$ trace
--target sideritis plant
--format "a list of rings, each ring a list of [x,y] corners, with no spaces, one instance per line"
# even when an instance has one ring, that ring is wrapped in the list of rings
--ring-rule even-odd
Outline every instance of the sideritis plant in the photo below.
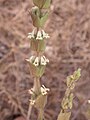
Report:
[[[29,64],[30,69],[30,73],[33,77],[34,79],[34,83],[33,88],[30,89],[29,92],[31,95],[30,103],[28,111],[27,120],[31,119],[30,118],[32,107],[35,107],[38,111],[38,116],[37,120],[44,120],[44,108],[47,102],[47,95],[50,90],[40,83],[40,79],[42,76],[45,70],[46,65],[50,62],[49,61],[43,53],[44,53],[46,47],[45,40],[49,38],[49,36],[43,29],[45,23],[48,17],[49,13],[48,9],[49,9],[51,1],[52,0],[33,0],[35,7],[32,8],[30,12],[34,28],[31,33],[28,33],[28,38],[30,42],[30,49],[33,51],[35,51],[35,54],[28,59],[26,59]],[[61,104],[62,108],[60,114],[58,116],[57,120],[69,120],[70,118],[72,106],[72,102],[74,97],[73,92],[73,90],[75,86],[76,81],[79,79],[80,75],[80,69],[78,69],[78,70],[74,72],[74,74],[68,77],[67,78],[67,87],[64,98],[63,99]]]
[[[30,41],[30,46],[31,50],[35,51],[35,54],[28,59],[27,60],[29,64],[30,68],[30,72],[31,74],[34,78],[34,84],[33,89],[32,87],[29,91],[31,95],[31,98],[28,112],[27,119],[28,120],[29,120],[31,112],[33,105],[38,111],[38,120],[43,120],[44,118],[44,108],[47,102],[47,95],[49,91],[49,88],[47,88],[43,85],[41,85],[40,80],[40,76],[41,78],[45,70],[46,65],[50,62],[49,61],[43,54],[45,50],[46,46],[45,43],[45,39],[48,39],[49,37],[49,36],[43,29],[43,27],[47,19],[49,14],[48,9],[50,6],[50,4],[51,0],[33,0],[33,4],[34,2],[35,7],[32,8],[30,14],[31,14],[32,22],[33,20],[33,25],[35,28],[32,32],[28,34],[28,38]]]

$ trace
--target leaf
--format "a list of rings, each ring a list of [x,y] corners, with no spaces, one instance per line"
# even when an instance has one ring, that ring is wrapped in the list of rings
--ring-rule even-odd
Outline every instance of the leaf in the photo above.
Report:
[[[49,8],[51,1],[52,0],[33,0],[33,3],[40,8],[44,8],[45,9]]]
[[[40,77],[44,74],[45,68],[47,66],[41,66],[43,65],[36,66],[31,63],[29,63],[30,67],[30,72],[33,76]]]
[[[49,14],[48,13],[47,11],[44,15],[44,16],[41,17],[40,22],[40,26],[42,27],[45,23],[47,19]]]
[[[41,12],[40,14],[40,11],[38,7],[33,7],[31,11],[31,15],[33,23],[34,26],[37,27],[43,27],[47,19],[49,14],[48,13],[48,12],[42,14]]]
[[[35,40],[31,39],[30,44],[30,46],[33,51],[42,52],[45,50],[46,44],[45,46],[45,41],[43,40]]]
[[[36,27],[40,27],[40,20],[39,15],[40,17],[40,11],[38,7],[33,7],[31,11],[31,16],[33,23],[34,26]]]
[[[70,120],[71,112],[67,112],[63,113],[61,111],[60,113],[57,120]]]
[[[81,69],[79,68],[78,70],[74,72],[74,78],[76,82],[80,77],[81,75]]]
[[[44,95],[40,94],[35,101],[35,107],[39,109],[44,109],[45,106],[47,102],[47,95]]]
[[[41,77],[44,73],[45,69],[46,66],[41,66],[41,65],[37,67],[36,75],[37,77]]]
[[[40,8],[42,8],[45,3],[46,0],[33,0],[33,3]]]

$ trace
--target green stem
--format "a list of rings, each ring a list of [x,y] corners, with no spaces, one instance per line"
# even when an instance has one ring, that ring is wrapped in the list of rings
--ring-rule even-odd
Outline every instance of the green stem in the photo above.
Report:
[[[44,115],[44,110],[42,109],[39,110],[38,120],[44,120],[44,116],[43,113]]]
[[[40,91],[41,86],[39,78],[34,78],[34,90],[37,95],[41,92]]]

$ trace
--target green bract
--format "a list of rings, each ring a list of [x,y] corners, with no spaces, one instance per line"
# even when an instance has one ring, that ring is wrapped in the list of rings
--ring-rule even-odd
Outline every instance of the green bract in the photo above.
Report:
[[[48,17],[48,12],[42,13],[40,13],[40,11],[38,7],[33,7],[31,11],[31,16],[33,21],[33,25],[38,28],[41,27],[43,27]]]
[[[41,9],[42,8],[44,8],[45,9],[50,7],[51,0],[33,0],[33,3]]]
[[[39,109],[44,109],[45,106],[47,101],[47,95],[43,96],[41,93],[37,98],[35,102],[35,107]]]
[[[71,115],[71,112],[64,112],[66,113],[61,112],[59,115],[57,120],[69,120]]]
[[[70,87],[74,88],[75,87],[74,83],[80,78],[81,74],[81,69],[79,68],[78,70],[74,72],[74,74],[67,77],[67,86]]]
[[[36,66],[31,63],[30,64],[30,71],[33,76],[40,77],[42,76],[45,70],[45,67],[47,67],[42,65]]]
[[[46,41],[42,40],[31,39],[30,42],[30,46],[33,51],[39,52],[43,52],[45,50],[46,44],[45,46],[45,42]]]

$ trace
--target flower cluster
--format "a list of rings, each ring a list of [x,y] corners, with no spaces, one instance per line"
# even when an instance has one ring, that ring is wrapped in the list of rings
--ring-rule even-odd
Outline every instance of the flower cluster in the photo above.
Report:
[[[32,56],[28,59],[26,59],[27,61],[31,63],[35,66],[43,65],[44,66],[50,61],[44,56],[38,57]]]
[[[47,94],[50,90],[51,89],[47,88],[43,85],[42,84],[41,91],[42,96],[43,95],[47,95]]]
[[[76,80],[77,82],[81,75],[81,69],[80,68],[71,75],[67,77],[67,87],[64,98],[63,99],[61,104],[64,111],[65,110],[72,109],[73,98],[74,98],[72,91],[75,87],[76,83]]]
[[[38,101],[43,101],[41,100],[46,98],[43,97],[46,96],[50,90],[51,89],[47,88],[43,85],[42,85],[40,90],[41,90],[40,94],[37,96],[33,88],[30,89],[29,92],[31,95],[35,95],[36,97],[35,98],[30,100],[30,103],[32,106],[37,104],[37,101],[39,105],[40,104],[41,106],[41,102]],[[43,106],[44,102],[43,104],[44,100],[42,103]],[[43,98],[41,99],[39,98]]]
[[[34,106],[33,105],[35,104],[35,100],[30,99],[32,100],[30,100],[30,105]]]
[[[28,33],[28,38],[33,39],[39,40],[43,40],[45,37],[46,39],[50,37],[47,33],[46,34],[44,30],[39,31],[41,30],[39,30],[36,35],[35,33],[35,29],[30,33]]]

